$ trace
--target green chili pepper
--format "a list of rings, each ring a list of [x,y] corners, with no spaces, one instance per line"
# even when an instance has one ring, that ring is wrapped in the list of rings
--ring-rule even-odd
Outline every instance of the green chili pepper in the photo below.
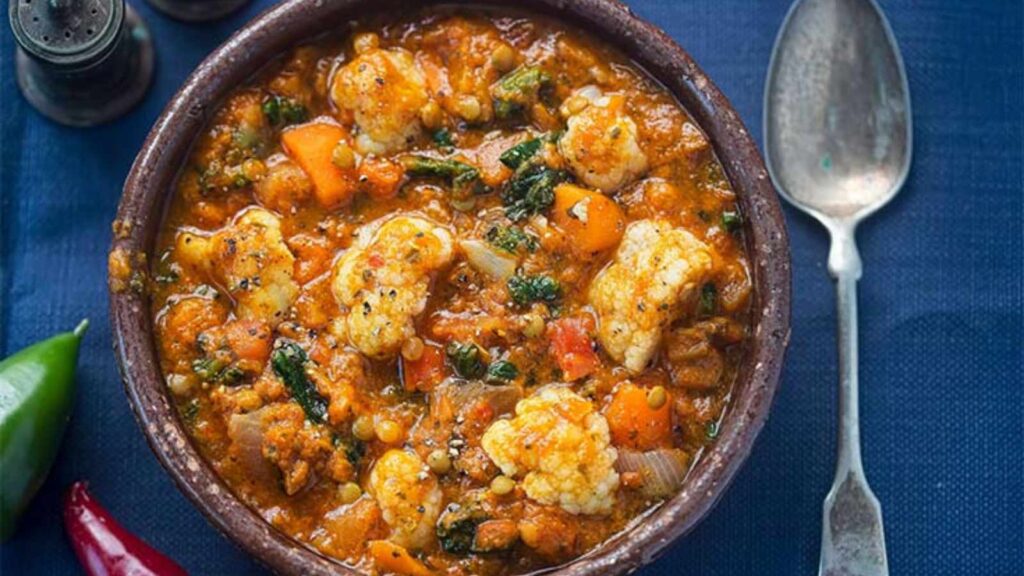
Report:
[[[89,322],[84,319],[73,332],[63,333],[24,349],[0,362],[0,542],[12,535],[18,519],[42,484],[55,459],[73,406],[74,394],[74,375],[81,338]]]

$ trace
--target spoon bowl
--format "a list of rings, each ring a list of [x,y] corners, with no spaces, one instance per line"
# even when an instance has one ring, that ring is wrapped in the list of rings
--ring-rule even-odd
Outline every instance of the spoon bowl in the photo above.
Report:
[[[767,82],[765,105],[765,148],[769,172],[778,189],[789,201],[811,214],[839,219],[860,219],[886,204],[902,186],[909,171],[912,145],[911,112],[907,82],[902,60],[887,20],[872,0],[804,0],[796,3],[787,17],[777,41]]]

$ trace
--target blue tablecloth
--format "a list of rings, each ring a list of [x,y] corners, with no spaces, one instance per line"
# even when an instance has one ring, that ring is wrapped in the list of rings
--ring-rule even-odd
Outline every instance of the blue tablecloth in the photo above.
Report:
[[[863,443],[867,474],[883,505],[892,573],[908,576],[1024,574],[1024,526],[1022,416],[1022,128],[1024,56],[1021,1],[883,0],[907,63],[915,117],[915,160],[902,196],[859,231],[865,271],[860,291]],[[131,0],[153,29],[159,59],[155,84],[140,108],[112,125],[86,130],[63,128],[41,118],[21,98],[15,86],[12,37],[6,26],[0,46],[2,286],[0,290],[0,356],[89,318],[93,320],[79,365],[77,408],[58,463],[14,539],[0,548],[0,570],[4,575],[77,573],[78,567],[61,531],[59,497],[70,481],[83,478],[123,524],[177,559],[193,574],[261,573],[261,569],[211,527],[174,487],[148,449],[127,405],[111,350],[105,278],[111,222],[127,170],[157,114],[194,66],[216,45],[270,2],[258,1],[227,20],[201,26],[168,21],[139,0]],[[643,573],[649,575],[813,574],[817,568],[821,502],[832,479],[836,381],[832,287],[825,271],[827,236],[812,220],[788,209],[794,266],[793,335],[782,384],[771,416],[749,461],[717,508],[696,531]],[[729,97],[753,133],[760,137],[762,91],[770,50],[790,0],[632,0],[635,11],[664,28],[688,50]]]

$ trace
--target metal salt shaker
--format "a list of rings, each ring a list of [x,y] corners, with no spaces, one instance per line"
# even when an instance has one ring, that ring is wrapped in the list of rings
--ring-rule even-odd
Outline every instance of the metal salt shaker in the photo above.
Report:
[[[19,87],[25,97],[39,112],[59,123],[74,126],[93,126],[122,116],[143,97],[151,82],[154,64],[154,50],[148,29],[136,13],[121,0],[9,0],[9,22],[17,44],[16,64]]]

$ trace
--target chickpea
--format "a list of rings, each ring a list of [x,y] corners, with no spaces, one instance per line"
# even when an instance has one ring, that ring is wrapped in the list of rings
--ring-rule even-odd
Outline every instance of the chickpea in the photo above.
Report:
[[[514,480],[504,475],[499,475],[492,480],[490,484],[490,489],[493,494],[500,496],[510,494],[514,489],[516,484]]]
[[[166,379],[168,388],[177,396],[186,396],[192,391],[195,381],[194,377],[178,374],[171,374]]]
[[[647,394],[647,402],[649,407],[653,410],[657,410],[664,406],[667,401],[667,393],[664,387],[659,385],[650,389]]]
[[[451,469],[452,465],[451,460],[447,452],[441,449],[437,449],[430,453],[427,458],[427,463],[431,470],[437,474],[442,475],[448,473]]]
[[[527,338],[532,338],[540,336],[544,332],[545,326],[545,321],[539,314],[533,313],[524,315],[524,320],[525,320],[522,332]]]
[[[425,346],[423,340],[418,337],[414,336],[404,342],[401,349],[401,355],[405,360],[413,362],[419,360],[423,354]]]
[[[384,419],[376,423],[375,430],[378,439],[387,444],[395,444],[401,441],[403,436],[402,426],[396,421],[388,419]]]
[[[520,539],[524,542],[523,543],[532,548],[536,548],[539,544],[541,536],[538,524],[532,521],[519,522]]]
[[[491,58],[491,62],[494,68],[499,72],[504,73],[510,71],[515,65],[515,54],[512,48],[507,44],[501,43],[492,51]]]
[[[366,442],[373,440],[375,436],[375,431],[372,417],[365,415],[363,415],[356,418],[352,426],[352,432],[355,437],[360,440]]]
[[[360,33],[353,38],[353,48],[358,55],[379,47],[379,36],[374,33]]]
[[[590,105],[591,101],[585,97],[580,95],[573,95],[566,99],[559,108],[559,112],[565,119],[576,114],[577,114]]]
[[[260,179],[265,175],[267,170],[266,165],[262,161],[255,159],[248,159],[242,163],[242,173],[249,181],[256,181]]]
[[[359,499],[362,495],[362,490],[359,485],[354,482],[347,482],[339,486],[339,495],[343,504],[350,504]]]
[[[443,113],[436,101],[431,100],[420,109],[420,120],[427,129],[434,130],[440,128],[443,122]]]
[[[480,117],[482,110],[480,102],[475,96],[462,96],[456,104],[456,111],[466,120],[471,122],[476,120]]]

